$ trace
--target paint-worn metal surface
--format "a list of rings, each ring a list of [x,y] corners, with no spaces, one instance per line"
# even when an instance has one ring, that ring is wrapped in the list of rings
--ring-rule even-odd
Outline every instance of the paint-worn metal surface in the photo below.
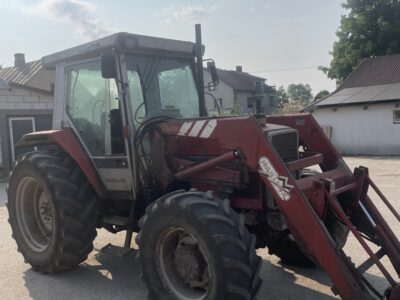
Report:
[[[302,249],[326,271],[334,283],[334,290],[344,299],[367,299],[371,297],[357,270],[338,245],[339,243],[324,224],[328,210],[333,213],[352,230],[356,237],[363,241],[361,234],[372,231],[379,237],[379,228],[368,223],[368,217],[384,228],[384,234],[375,242],[383,245],[385,253],[390,258],[396,270],[400,267],[397,257],[400,250],[397,239],[379,212],[369,202],[364,188],[368,183],[366,170],[361,171],[364,177],[360,181],[360,168],[355,175],[350,170],[325,135],[320,127],[311,115],[294,115],[290,116],[269,118],[267,126],[260,126],[255,119],[251,117],[196,120],[192,121],[173,121],[160,125],[169,155],[174,158],[175,168],[180,179],[185,174],[187,180],[192,181],[193,185],[201,190],[211,190],[222,191],[222,187],[228,189],[233,187],[231,168],[226,158],[232,159],[232,153],[240,153],[235,160],[246,169],[238,183],[242,182],[245,172],[259,174],[258,180],[261,180],[273,195],[286,221],[291,232]],[[299,159],[285,164],[276,150],[267,139],[268,131],[276,129],[274,123],[296,129],[299,134],[299,144],[302,149]],[[263,194],[261,190],[251,200],[235,195],[231,196],[232,204],[236,209],[263,209]],[[296,178],[292,172],[319,163],[323,173],[306,178]],[[372,260],[381,269],[391,286],[396,286],[395,280],[388,274],[375,255],[366,244],[362,243],[363,248],[370,254]],[[185,162],[184,157],[197,157],[200,161],[196,164]],[[361,206],[366,209],[365,216],[361,212]],[[218,168],[219,178],[213,176]]]

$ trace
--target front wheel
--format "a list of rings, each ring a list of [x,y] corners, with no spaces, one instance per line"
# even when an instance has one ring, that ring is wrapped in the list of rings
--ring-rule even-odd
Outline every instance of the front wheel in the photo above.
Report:
[[[241,300],[254,298],[261,284],[259,273],[261,266],[261,260],[255,253],[255,237],[248,232],[243,218],[231,209],[229,200],[223,201],[212,196],[212,194],[194,191],[186,192],[178,191],[165,196],[150,205],[140,223],[141,230],[137,237],[137,241],[139,248],[138,259],[143,271],[143,278],[149,290],[150,298],[157,299],[214,300],[214,299]]]

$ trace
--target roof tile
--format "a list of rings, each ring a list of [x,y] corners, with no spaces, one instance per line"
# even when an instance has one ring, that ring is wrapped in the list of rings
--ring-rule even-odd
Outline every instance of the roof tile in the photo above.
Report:
[[[381,85],[388,84],[400,83],[400,54],[395,54],[391,55],[373,57],[364,59],[360,64],[344,81],[339,87],[338,90],[348,88],[361,87]]]
[[[38,61],[34,61],[26,63],[22,66],[17,66],[6,68],[0,70],[0,79],[8,83],[12,83],[22,85],[26,85],[33,76],[42,69],[42,65],[40,60],[36,60]]]

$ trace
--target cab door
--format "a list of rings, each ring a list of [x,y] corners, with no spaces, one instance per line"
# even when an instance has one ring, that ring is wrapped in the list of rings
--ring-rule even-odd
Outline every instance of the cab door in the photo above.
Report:
[[[129,167],[127,148],[127,142],[123,135],[123,129],[121,107],[122,104],[119,98],[117,85],[115,79],[106,79],[101,76],[100,60],[91,60],[73,64],[67,66],[68,85],[67,86],[66,112],[68,123],[74,130],[97,170],[107,190],[112,191],[132,191],[132,173]]]

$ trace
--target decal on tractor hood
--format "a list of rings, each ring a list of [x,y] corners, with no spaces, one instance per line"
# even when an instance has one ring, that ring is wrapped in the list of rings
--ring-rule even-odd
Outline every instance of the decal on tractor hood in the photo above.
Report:
[[[193,122],[191,121],[187,121],[182,124],[178,133],[179,136],[184,136],[197,137],[204,138],[206,139],[210,137],[217,125],[217,120],[213,119],[209,120],[201,120]]]
[[[288,182],[288,177],[283,176],[279,175],[267,157],[261,157],[259,160],[259,173],[270,182],[275,190],[283,201],[290,201],[290,193],[294,186],[290,185]]]

